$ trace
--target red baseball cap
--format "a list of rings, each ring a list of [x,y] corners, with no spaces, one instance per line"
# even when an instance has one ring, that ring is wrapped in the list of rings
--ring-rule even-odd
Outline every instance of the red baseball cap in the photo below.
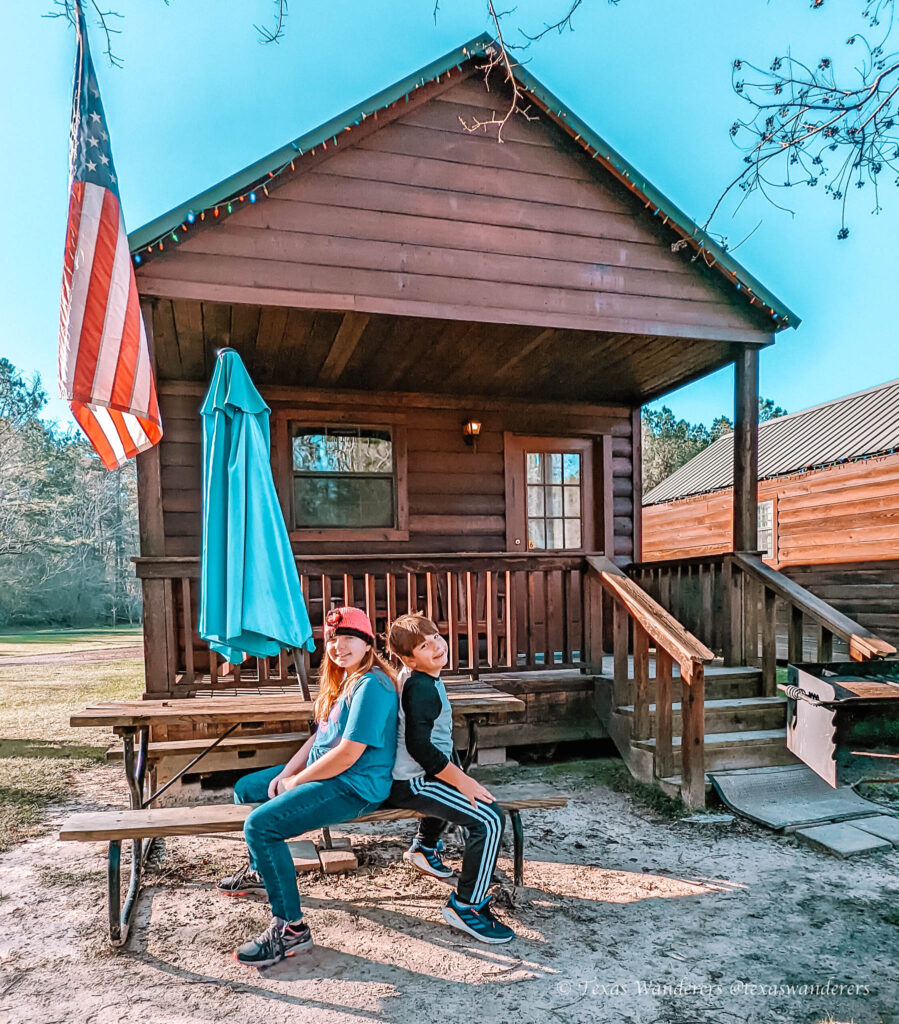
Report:
[[[366,613],[360,609],[352,606],[343,606],[331,610],[326,616],[324,630],[324,637],[325,641],[334,636],[342,635],[355,636],[374,646],[374,629]]]

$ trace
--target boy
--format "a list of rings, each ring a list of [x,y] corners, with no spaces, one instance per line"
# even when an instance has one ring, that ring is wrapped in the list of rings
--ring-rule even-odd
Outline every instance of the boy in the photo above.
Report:
[[[419,871],[442,879],[454,874],[440,859],[440,833],[449,821],[467,827],[468,834],[459,882],[442,911],[447,923],[489,944],[509,942],[515,933],[492,914],[487,893],[498,854],[505,819],[491,793],[453,762],[452,714],[440,673],[447,660],[447,646],[433,622],[419,613],[400,616],[390,626],[387,646],[410,672],[401,684],[396,760],[389,803],[394,806],[426,812],[428,817],[421,819],[418,834],[403,859]]]

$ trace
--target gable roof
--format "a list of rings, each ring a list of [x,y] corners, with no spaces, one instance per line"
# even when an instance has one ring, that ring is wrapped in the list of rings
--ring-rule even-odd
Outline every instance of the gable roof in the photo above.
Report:
[[[759,427],[759,479],[766,479],[877,455],[888,454],[899,450],[899,379],[819,405],[762,423]],[[720,438],[673,473],[645,495],[643,505],[652,505],[731,487],[733,483],[733,433]]]
[[[464,64],[484,55],[495,43],[490,35],[485,32],[380,92],[299,137],[129,234],[129,245],[136,264],[185,238],[195,220],[231,212],[233,204],[261,200],[286,176],[292,174],[298,157],[339,145],[345,134],[371,117],[405,99],[418,88],[460,70]],[[526,69],[515,65],[514,76],[529,99],[589,154],[601,164],[700,254],[706,264],[717,271],[756,308],[770,316],[775,330],[800,324],[800,318],[734,259]]]

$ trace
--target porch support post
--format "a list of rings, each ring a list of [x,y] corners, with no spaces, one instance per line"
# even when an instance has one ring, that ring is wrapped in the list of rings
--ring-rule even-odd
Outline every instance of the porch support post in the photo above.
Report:
[[[143,579],[141,583],[143,612],[142,616],[145,652],[145,692],[148,697],[163,697],[170,693],[174,678],[177,639],[174,635],[174,604],[171,579]],[[140,552],[142,556],[165,556],[165,538],[162,499],[160,448],[158,444],[136,456]],[[156,367],[153,331],[153,299],[140,298],[141,314],[144,320],[152,368]]]
[[[735,420],[733,454],[733,551],[754,551],[757,547],[758,453],[758,349],[746,347],[735,361]]]

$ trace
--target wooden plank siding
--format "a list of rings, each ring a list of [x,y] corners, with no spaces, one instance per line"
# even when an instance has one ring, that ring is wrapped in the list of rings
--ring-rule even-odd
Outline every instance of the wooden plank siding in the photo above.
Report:
[[[307,389],[261,389],[272,410],[274,468],[279,490],[286,486],[283,461],[279,469],[277,425],[295,413],[315,413],[322,423],[353,420],[362,425],[380,425],[386,409],[403,420],[407,442],[409,539],[400,541],[294,541],[296,553],[405,552],[504,551],[506,546],[503,432],[509,430],[525,434],[544,431],[550,422],[556,434],[594,438],[601,453],[604,435],[611,437],[612,555],[625,563],[633,556],[634,462],[631,409],[618,406],[539,405],[505,400],[459,402],[433,395],[407,396],[328,392],[312,395]],[[199,555],[201,533],[201,436],[198,412],[203,389],[187,383],[161,383],[160,402],[166,432],[159,450],[166,555]],[[476,453],[463,442],[461,425],[471,414],[483,420]],[[603,536],[602,488],[597,485],[596,521],[598,538]]]
[[[774,500],[775,555],[765,560],[775,568],[891,560],[899,554],[899,453],[758,482],[758,502]],[[643,508],[643,559],[647,561],[722,553],[731,550],[732,490],[728,489]]]
[[[500,97],[485,94],[482,82],[468,78],[405,111],[398,107],[391,121],[352,144],[298,159],[297,169],[265,199],[193,228],[185,241],[146,258],[137,271],[139,292],[170,300],[156,315],[161,378],[202,380],[209,372],[210,332],[201,340],[208,307],[214,334],[255,357],[254,378],[273,383],[280,353],[309,345],[308,358],[325,383],[353,386],[369,372],[385,373],[379,340],[402,332],[428,347],[464,351],[481,343],[500,366],[550,327],[530,364],[538,363],[534,388],[599,400],[641,399],[727,363],[734,355],[733,344],[770,342],[772,323],[686,250],[672,251],[673,233],[544,116],[516,125],[504,144],[464,131],[458,118],[486,117]],[[333,356],[323,346],[341,331],[338,310],[380,314],[341,329],[352,342]],[[466,372],[467,358],[448,375],[457,392],[486,384],[483,372]],[[525,393],[524,364],[508,385],[512,393]],[[458,345],[465,328],[469,345]]]

